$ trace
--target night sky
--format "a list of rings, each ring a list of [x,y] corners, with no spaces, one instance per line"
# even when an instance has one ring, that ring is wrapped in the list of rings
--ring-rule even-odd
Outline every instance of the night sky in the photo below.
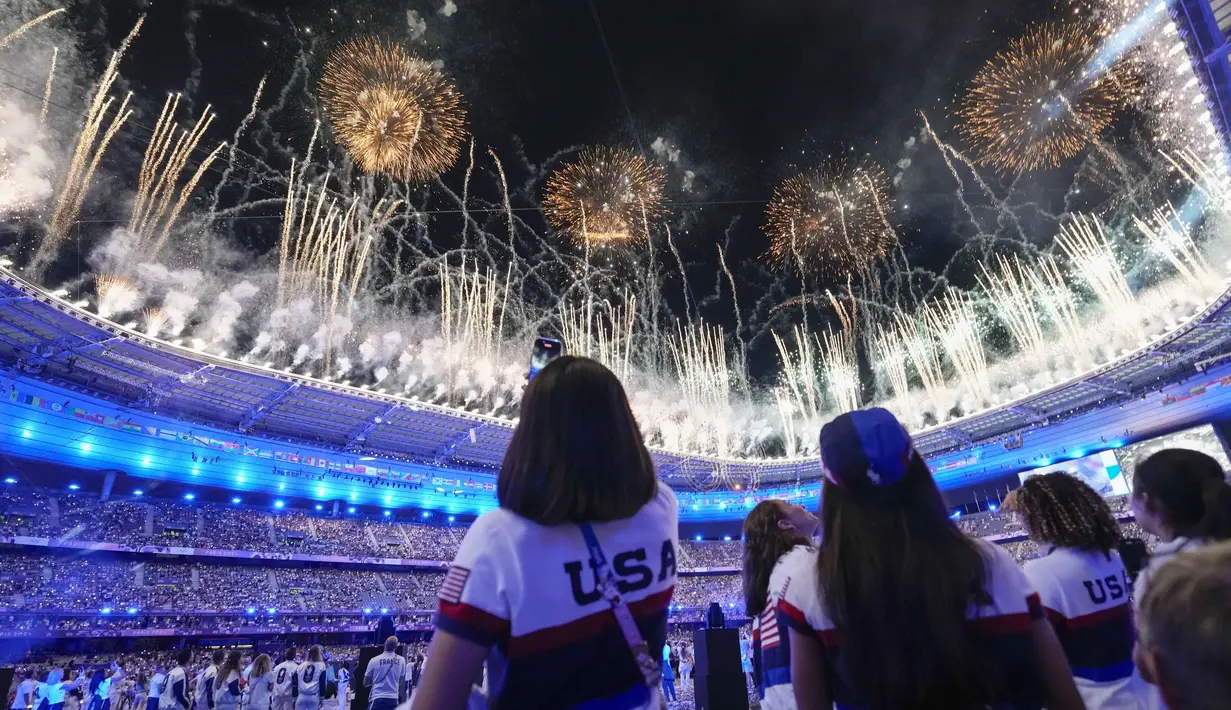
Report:
[[[1036,0],[1021,3],[816,0],[657,0],[412,0],[408,2],[259,2],[255,0],[200,0],[152,3],[106,0],[69,7],[85,55],[100,63],[142,13],[148,14],[145,28],[122,68],[123,81],[145,101],[134,125],[152,125],[164,91],[185,91],[193,112],[210,103],[221,114],[214,136],[229,136],[245,113],[261,75],[270,77],[263,108],[279,102],[240,142],[243,150],[284,169],[289,154],[270,150],[275,145],[303,152],[319,109],[310,96],[329,50],[354,34],[372,32],[403,43],[427,59],[440,61],[465,95],[478,151],[489,146],[506,159],[518,214],[537,229],[548,231],[534,208],[543,193],[543,176],[583,144],[620,144],[638,149],[667,167],[670,221],[687,268],[691,297],[687,307],[677,272],[663,288],[673,312],[681,316],[696,304],[707,321],[735,327],[728,286],[717,267],[716,243],[724,245],[736,276],[754,375],[777,366],[768,330],[784,326],[787,317],[772,307],[801,293],[793,275],[772,273],[757,260],[769,246],[761,227],[765,203],[777,182],[836,153],[871,157],[895,177],[896,221],[910,265],[927,275],[946,272],[958,286],[973,287],[974,262],[960,255],[974,228],[958,208],[957,187],[935,149],[920,144],[923,110],[944,140],[958,143],[950,105],[983,62],[1026,25],[1061,12]],[[1043,172],[1013,188],[1021,202],[1055,210],[1063,199],[1074,170]],[[256,254],[273,247],[273,229],[253,224],[230,235]],[[460,192],[465,158],[441,179],[451,189]],[[255,188],[249,197],[274,197],[279,190]],[[496,201],[489,181],[472,189]],[[845,283],[808,283],[811,292]],[[329,159],[339,161],[343,151],[330,143]],[[140,154],[126,156],[135,171]]]

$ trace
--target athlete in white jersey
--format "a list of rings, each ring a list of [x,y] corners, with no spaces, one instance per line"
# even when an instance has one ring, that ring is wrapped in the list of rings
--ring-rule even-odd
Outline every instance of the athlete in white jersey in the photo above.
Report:
[[[273,710],[293,710],[295,704],[294,689],[294,679],[300,665],[296,662],[296,652],[294,648],[289,648],[285,653],[283,662],[279,664],[273,669],[274,683],[272,698]]]
[[[395,652],[399,642],[396,636],[389,636],[384,643],[384,653],[369,660],[364,676],[364,685],[369,688],[369,710],[391,710],[398,705],[402,680],[405,674],[406,660]]]
[[[185,649],[180,651],[177,657],[177,664],[163,677],[158,692],[160,710],[189,710],[190,704],[188,697],[188,684],[186,667],[191,661],[191,650]]]
[[[754,678],[763,710],[796,710],[793,687],[790,681],[790,644],[786,629],[779,629],[777,621],[777,604],[783,584],[781,577],[775,584],[779,561],[797,547],[810,548],[818,520],[802,506],[792,505],[780,500],[767,500],[757,504],[744,521],[744,536],[746,611],[753,619],[752,645]]]
[[[1024,565],[1025,575],[1034,587],[1065,651],[1077,688],[1089,710],[1141,710],[1145,700],[1145,686],[1134,678],[1132,657],[1134,642],[1128,575],[1115,548],[1120,538],[1119,527],[1108,505],[1090,486],[1075,477],[1061,472],[1030,477],[1013,493],[1005,506],[1018,512],[1030,538],[1047,554]]]
[[[213,710],[215,702],[215,685],[219,668],[225,659],[225,652],[219,648],[212,653],[211,662],[196,678],[194,692],[195,706],[196,710]]]
[[[326,667],[323,656],[322,646],[316,645],[310,648],[306,660],[299,668],[293,678],[293,685],[296,698],[295,710],[320,710],[324,685],[326,681]]]
[[[22,679],[17,688],[12,706],[13,710],[27,710],[33,708],[34,692],[36,684],[33,678],[33,671],[27,668],[19,675]]]
[[[261,654],[254,660],[250,670],[245,705],[245,710],[271,710],[271,700],[275,682],[275,675],[271,667],[271,658],[265,654]]]
[[[149,682],[146,704],[146,710],[159,710],[160,702],[160,695],[163,683],[167,677],[163,665],[158,665],[155,669],[155,671]]]

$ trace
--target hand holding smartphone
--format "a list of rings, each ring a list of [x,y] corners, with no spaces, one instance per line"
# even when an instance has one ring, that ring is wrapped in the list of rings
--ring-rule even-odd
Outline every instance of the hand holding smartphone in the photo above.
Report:
[[[564,354],[564,344],[562,340],[544,337],[538,337],[535,341],[532,350],[528,381],[532,380],[539,372],[554,360]]]

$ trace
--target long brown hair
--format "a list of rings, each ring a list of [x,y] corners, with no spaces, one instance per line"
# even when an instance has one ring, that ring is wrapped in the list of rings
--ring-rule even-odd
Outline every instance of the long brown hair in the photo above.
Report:
[[[542,525],[607,521],[630,517],[655,496],[658,489],[653,465],[619,379],[604,365],[587,358],[562,356],[538,373],[526,389],[520,408],[520,419],[508,445],[498,477],[497,494],[500,506]]]
[[[1069,474],[1057,472],[1033,476],[1027,479],[1016,492],[1017,509],[1032,540],[1040,543],[1090,552],[1101,552],[1108,560],[1121,539],[1120,529],[1107,503],[1088,484]]]
[[[791,528],[781,528],[780,523],[786,516],[786,503],[779,500],[766,500],[757,504],[746,517],[743,528],[744,541],[743,552],[743,587],[747,616],[753,617],[763,612],[768,601],[768,585],[771,574],[778,560],[795,546],[810,544],[810,539]]]
[[[230,672],[240,673],[240,667],[242,658],[240,651],[230,651],[226,656],[225,661],[218,671],[218,684],[225,685],[229,680]]]
[[[838,474],[847,484],[841,487],[826,479],[822,495],[822,539],[818,554],[818,577],[827,612],[843,636],[852,680],[873,710],[899,710],[944,707],[964,710],[982,707],[991,701],[1002,684],[978,653],[966,619],[968,605],[991,603],[986,586],[986,563],[977,543],[963,534],[952,522],[926,463],[913,452],[904,477],[890,486],[877,486],[865,476]]]
[[[255,678],[259,678],[270,672],[272,667],[272,661],[269,655],[265,654],[260,654],[254,659],[251,673],[251,677]]]
[[[1177,536],[1222,540],[1231,539],[1231,490],[1217,461],[1207,454],[1187,449],[1167,449],[1154,454],[1138,465],[1134,477],[1133,497],[1147,495],[1165,523],[1173,528]]]

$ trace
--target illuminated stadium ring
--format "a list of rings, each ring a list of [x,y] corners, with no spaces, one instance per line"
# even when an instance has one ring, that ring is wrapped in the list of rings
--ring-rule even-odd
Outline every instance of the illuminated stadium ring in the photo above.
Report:
[[[260,440],[298,443],[360,459],[374,458],[467,476],[491,477],[498,468],[515,422],[260,367],[166,343],[90,314],[0,269],[0,362],[11,375],[36,375],[40,382],[116,403],[132,411],[169,412],[174,418]],[[1042,391],[914,433],[915,446],[928,459],[942,488],[954,488],[1118,446],[1206,421],[1211,403],[1222,391],[1220,366],[1231,370],[1231,308],[1231,290],[1176,329],[1112,363]],[[758,497],[817,486],[820,472],[815,458],[736,459],[651,448],[660,476],[681,493],[682,513],[745,507],[753,489]],[[695,492],[694,481],[721,477],[721,490]],[[1200,390],[1202,407],[1189,406],[1188,390]]]

